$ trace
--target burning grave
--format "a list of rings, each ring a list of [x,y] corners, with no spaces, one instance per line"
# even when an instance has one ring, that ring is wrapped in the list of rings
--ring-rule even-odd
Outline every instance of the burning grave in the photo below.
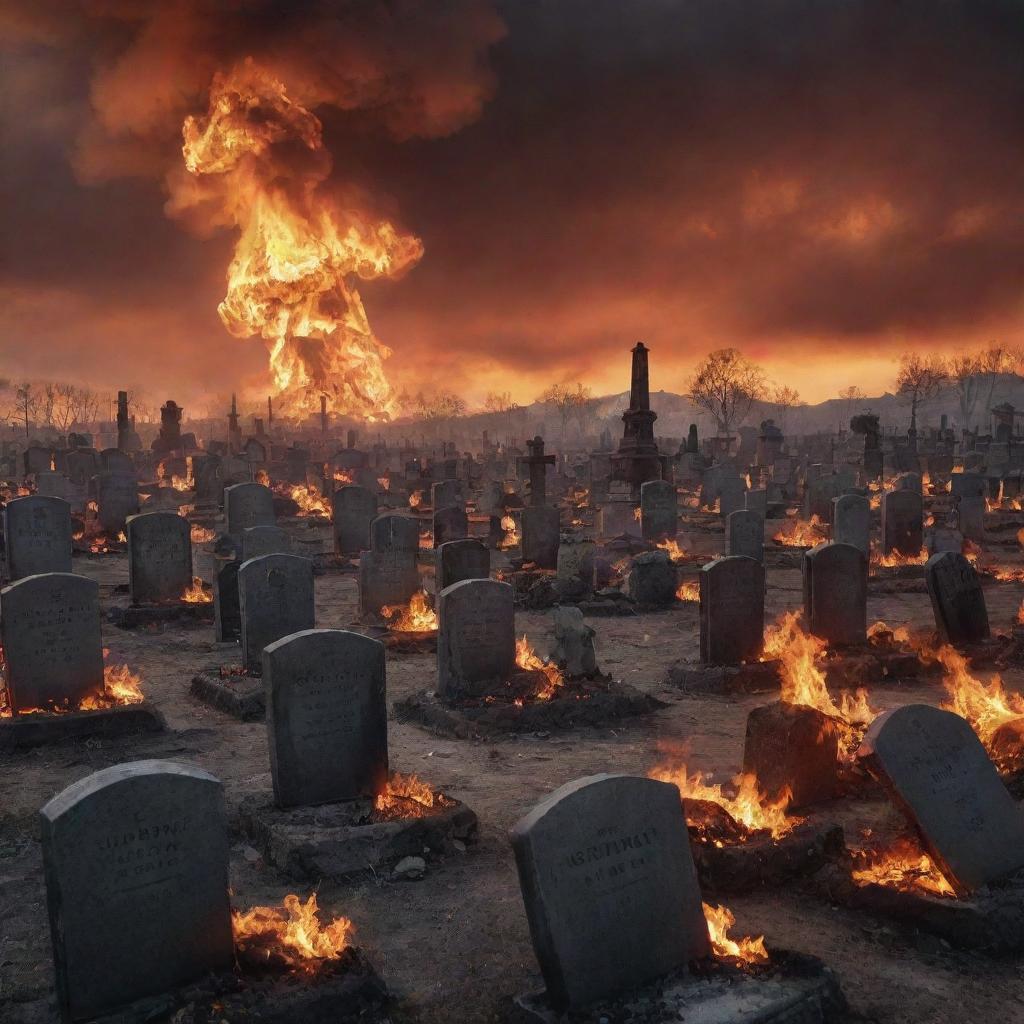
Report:
[[[525,635],[517,640],[514,629],[513,589],[509,584],[489,579],[467,579],[444,589],[439,596],[438,677],[437,693],[415,695],[395,703],[395,714],[401,719],[413,720],[446,736],[467,737],[570,728],[580,725],[598,725],[647,712],[661,706],[653,697],[598,673],[595,662],[583,662],[579,649],[594,632],[583,623],[582,613],[572,622],[562,621],[559,643],[568,673],[552,660],[539,656]],[[579,633],[574,641],[569,632]]]
[[[50,573],[25,578],[0,591],[0,660],[4,680],[0,698],[0,750],[31,746],[64,739],[163,731],[166,727],[161,714],[145,704],[138,677],[125,666],[104,665],[106,652],[101,645],[99,589],[96,582],[74,574]]]
[[[431,652],[436,650],[438,623],[438,615],[431,606],[429,596],[425,590],[421,589],[413,594],[408,604],[396,605],[385,605],[380,608],[380,616],[386,622],[384,640],[385,646],[402,651],[424,651]]]
[[[546,986],[542,992],[516,996],[512,1021],[551,1024],[562,1021],[634,1020],[657,1024],[689,1020],[826,1021],[845,1008],[836,978],[818,960],[767,948],[762,938],[731,939],[726,932],[736,920],[727,908],[704,903],[675,787],[652,779],[600,774],[563,785],[517,823],[511,835],[531,938]]]
[[[265,684],[273,793],[253,792],[241,798],[237,817],[269,862],[290,877],[304,879],[343,878],[429,852],[436,857],[453,852],[455,842],[466,843],[475,839],[476,817],[471,810],[416,778],[389,772],[384,647],[376,640],[348,631],[315,629],[288,636],[268,645],[263,653],[263,680]]]

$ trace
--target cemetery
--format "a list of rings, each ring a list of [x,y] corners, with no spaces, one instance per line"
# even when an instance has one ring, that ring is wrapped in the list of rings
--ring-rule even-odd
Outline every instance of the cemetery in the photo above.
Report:
[[[44,4],[10,0],[3,35],[5,206],[0,289],[0,1024],[1013,1024],[1024,1019],[1024,341],[1020,341],[1020,158],[1024,11],[1006,0],[745,4],[635,0],[253,0]]]

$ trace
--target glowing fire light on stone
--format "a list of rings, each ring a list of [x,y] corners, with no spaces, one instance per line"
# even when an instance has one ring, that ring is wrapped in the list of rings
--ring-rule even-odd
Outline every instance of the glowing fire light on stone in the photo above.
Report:
[[[543,688],[536,694],[536,700],[548,700],[555,696],[558,689],[564,685],[564,678],[557,666],[545,659],[539,658],[525,634],[522,638],[516,641],[516,663],[519,668],[528,671],[542,671],[547,681]]]
[[[673,561],[680,561],[686,558],[686,551],[680,547],[675,539],[667,539],[656,544],[658,549],[665,550]]]
[[[297,515],[301,517],[320,516],[331,516],[330,502],[324,497],[315,485],[294,485],[286,487],[286,494],[300,507]]]
[[[901,838],[886,849],[866,851],[857,858],[859,864],[851,872],[852,880],[859,885],[877,884],[904,892],[920,892],[931,896],[955,897],[955,892],[931,859],[915,842],[907,838]]]
[[[521,541],[521,537],[516,525],[515,519],[510,515],[506,515],[501,518],[500,524],[504,534],[504,536],[498,545],[499,549],[504,550],[517,546]]]
[[[189,604],[209,604],[213,603],[213,595],[205,589],[203,581],[200,577],[193,577],[191,585],[184,591],[181,597],[181,602]]]
[[[320,924],[316,893],[312,893],[304,904],[297,895],[289,894],[284,898],[282,908],[259,906],[244,912],[232,910],[232,921],[236,950],[249,961],[283,962],[291,969],[306,973],[316,973],[327,961],[336,960],[351,943],[354,927],[348,918],[338,918],[325,925]]]
[[[300,419],[319,412],[321,395],[326,395],[331,412],[372,421],[387,420],[397,410],[382,362],[391,353],[374,337],[355,281],[396,276],[419,260],[423,250],[419,238],[399,233],[390,222],[363,214],[351,199],[335,201],[318,190],[332,170],[318,117],[290,98],[286,84],[248,58],[231,69],[214,75],[207,114],[187,117],[183,126],[183,155],[191,186],[178,189],[171,202],[172,213],[220,203],[220,221],[240,228],[240,236],[228,272],[228,292],[217,309],[226,328],[237,337],[263,336],[269,346],[271,371],[276,386],[275,407],[283,416]]]
[[[190,532],[190,539],[193,544],[199,544],[212,542],[216,537],[216,532],[212,529],[196,524],[192,524]]]
[[[415,775],[406,775],[396,772],[391,774],[383,793],[378,794],[375,800],[375,809],[378,814],[393,814],[404,817],[410,817],[437,807],[449,805],[453,802],[441,793],[434,790]]]
[[[828,540],[828,531],[827,524],[822,523],[817,515],[813,515],[809,521],[797,518],[785,524],[773,535],[773,540],[782,546],[813,547]]]
[[[423,497],[423,492],[420,490],[416,490],[409,495],[408,501],[410,508],[417,508],[421,505]]]
[[[690,580],[681,582],[676,591],[676,599],[682,602],[691,603],[699,602],[700,596],[699,582]]]
[[[924,565],[930,557],[926,547],[922,547],[918,554],[906,555],[894,551],[886,555],[881,553],[877,548],[872,548],[870,558],[870,567],[875,568],[894,568],[908,566]]]
[[[438,630],[438,615],[430,605],[428,596],[425,590],[421,590],[413,595],[408,605],[383,605],[380,610],[381,617],[387,621],[389,629],[396,632],[429,632]]]
[[[703,911],[707,922],[710,940],[715,957],[738,959],[748,964],[767,962],[769,958],[763,936],[753,937],[743,937],[737,940],[729,938],[728,931],[735,925],[735,915],[727,908],[723,906],[716,907],[702,902]]]

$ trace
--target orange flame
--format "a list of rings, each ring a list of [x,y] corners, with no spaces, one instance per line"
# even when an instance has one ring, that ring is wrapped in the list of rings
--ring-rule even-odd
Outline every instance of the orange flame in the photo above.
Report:
[[[287,496],[296,502],[300,508],[297,514],[300,517],[319,516],[331,516],[330,502],[324,497],[315,485],[285,485],[284,489]]]
[[[426,591],[422,589],[413,595],[408,605],[385,605],[381,607],[380,614],[388,623],[388,629],[398,632],[429,632],[438,630],[438,615],[431,607]]]
[[[891,568],[915,565],[924,565],[930,557],[926,547],[922,547],[918,553],[913,555],[905,555],[895,551],[886,555],[873,546],[870,557],[870,566],[874,568]]]
[[[191,525],[190,537],[192,544],[199,544],[211,542],[216,538],[216,532],[212,529],[196,524]]]
[[[436,792],[427,784],[414,775],[405,775],[396,772],[391,774],[383,793],[378,794],[375,801],[375,810],[379,813],[400,812],[406,817],[410,816],[409,802],[416,806],[412,810],[427,810],[439,806],[443,806],[452,802],[440,792]]]
[[[815,513],[809,521],[797,518],[787,523],[776,532],[773,539],[776,543],[785,546],[813,547],[828,540],[828,525],[823,523]]]
[[[191,604],[208,604],[213,603],[213,596],[204,587],[203,580],[199,577],[193,577],[191,585],[184,591],[181,597],[181,602]]]
[[[108,665],[104,664],[104,683],[102,691],[86,696],[74,708],[65,705],[48,708],[33,708],[19,710],[20,715],[45,713],[62,714],[74,711],[89,711],[107,709],[115,706],[141,703],[144,699],[140,676],[129,669],[127,665]],[[0,683],[0,718],[9,718],[14,716],[6,688]],[[0,648],[0,670],[3,666],[3,652]],[[108,656],[109,650],[103,649],[104,660]]]
[[[394,276],[418,261],[423,251],[419,238],[400,234],[390,222],[364,216],[352,203],[335,202],[317,191],[331,170],[317,117],[290,98],[284,83],[248,58],[228,72],[214,76],[207,115],[185,119],[183,156],[192,184],[171,202],[194,207],[216,195],[222,199],[222,218],[242,231],[229,269],[227,295],[217,309],[227,329],[238,338],[260,335],[267,341],[280,414],[298,419],[319,412],[320,396],[326,394],[331,412],[373,420],[387,419],[397,410],[382,362],[390,353],[374,336],[354,281]],[[301,171],[296,160],[277,159],[278,143],[285,143],[292,154],[304,146],[308,157]]]
[[[548,700],[555,696],[558,689],[564,685],[564,678],[557,666],[545,659],[540,659],[524,633],[522,638],[516,641],[516,665],[523,670],[539,670],[546,676],[547,682],[536,695],[537,700]]]
[[[317,897],[314,892],[304,904],[297,895],[289,894],[283,899],[283,909],[260,906],[244,912],[231,910],[235,947],[249,958],[266,959],[282,959],[293,969],[313,974],[327,961],[337,959],[350,944],[354,929],[353,923],[347,918],[337,918],[324,927],[318,919]]]
[[[686,551],[680,547],[676,540],[672,539],[668,539],[660,542],[656,545],[658,549],[665,550],[669,555],[671,560],[676,561],[683,560],[686,556]]]
[[[865,851],[862,862],[851,871],[851,878],[859,885],[877,884],[905,892],[917,891],[936,896],[954,897],[956,893],[931,859],[914,841],[904,837],[898,840],[889,848],[883,850]]]
[[[715,906],[702,902],[703,911],[706,919],[713,952],[716,957],[738,959],[748,964],[768,962],[769,957],[762,935],[755,938],[745,937],[735,940],[728,937],[728,931],[735,923],[735,915],[725,906]]]
[[[676,591],[676,599],[682,602],[692,603],[699,602],[700,596],[699,583],[696,581],[682,581]]]
[[[504,536],[498,545],[499,549],[504,550],[517,546],[521,540],[521,536],[517,528],[515,520],[511,515],[506,515],[501,518],[501,527],[504,532]]]
[[[411,508],[416,508],[420,506],[422,502],[423,496],[422,490],[416,490],[409,495],[408,503]]]
[[[337,469],[333,473],[333,477],[334,481],[342,483],[350,484],[354,482],[352,476],[349,472]]]
[[[906,626],[890,627],[883,620],[878,620],[868,627],[866,634],[868,641],[876,646],[890,646],[894,644],[912,643],[912,637]]]

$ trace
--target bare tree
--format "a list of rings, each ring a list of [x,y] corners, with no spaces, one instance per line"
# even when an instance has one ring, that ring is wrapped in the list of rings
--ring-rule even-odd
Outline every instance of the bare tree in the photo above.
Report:
[[[711,352],[698,367],[688,383],[688,396],[693,403],[708,412],[715,420],[719,436],[731,437],[731,431],[740,425],[749,413],[753,403],[761,398],[765,391],[765,377],[762,369],[745,358],[739,350],[730,348]]]
[[[790,410],[808,404],[800,399],[799,392],[795,389],[785,385],[771,384],[767,389],[765,403],[770,408],[773,420],[779,428],[785,432],[786,423]]]
[[[896,383],[896,392],[910,404],[911,414],[909,435],[913,441],[917,435],[917,413],[920,406],[936,396],[949,379],[947,370],[942,360],[934,357],[922,358],[918,353],[905,353],[901,358]]]
[[[34,416],[39,406],[39,396],[37,391],[33,389],[31,382],[25,381],[16,388],[16,409],[19,416],[23,421],[25,437],[29,438],[29,431],[30,417]]]
[[[841,424],[844,429],[849,427],[849,423],[856,411],[857,407],[866,397],[864,391],[856,385],[851,385],[839,390],[838,397],[843,403],[841,415]]]
[[[961,419],[961,430],[972,429],[974,413],[982,394],[986,396],[981,407],[986,410],[991,407],[993,390],[1000,374],[1017,373],[1024,355],[1017,349],[991,346],[987,349],[972,353],[964,353],[951,357],[947,365],[947,371],[956,388]]]
[[[553,384],[540,394],[535,401],[553,407],[557,413],[561,424],[561,438],[564,445],[567,425],[571,418],[576,417],[582,433],[585,408],[592,398],[590,389],[581,383],[571,384]]]
[[[484,408],[487,413],[500,415],[504,422],[506,433],[510,434],[514,432],[514,420],[516,415],[523,407],[514,400],[510,392],[490,392],[485,396]]]

